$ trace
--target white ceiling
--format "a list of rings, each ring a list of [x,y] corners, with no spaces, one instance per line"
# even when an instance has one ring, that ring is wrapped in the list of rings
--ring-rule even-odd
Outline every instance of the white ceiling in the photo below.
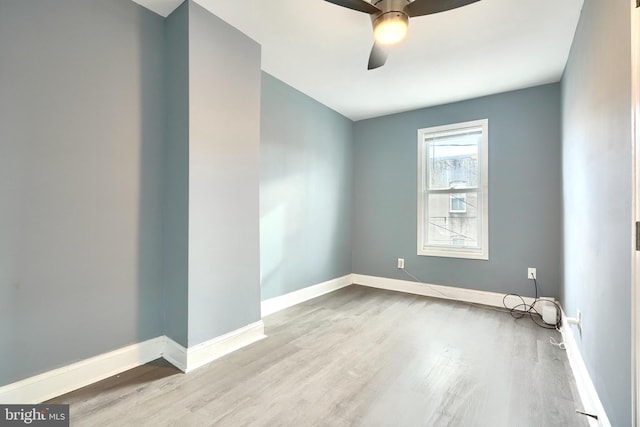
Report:
[[[584,0],[485,0],[457,9],[434,15],[411,18],[408,38],[392,49],[385,66],[367,72],[367,62],[373,40],[371,23],[368,15],[340,7],[321,0],[195,0],[199,4],[252,38],[262,45],[262,69],[311,97],[353,120],[363,119],[559,81],[562,75],[582,6]],[[132,0],[166,17],[183,0]]]

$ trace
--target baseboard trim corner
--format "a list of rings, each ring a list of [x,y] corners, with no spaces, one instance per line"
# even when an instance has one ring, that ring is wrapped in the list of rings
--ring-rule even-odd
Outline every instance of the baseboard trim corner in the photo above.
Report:
[[[279,296],[262,301],[261,306],[262,317],[264,317],[306,301],[334,291],[353,284],[353,274],[347,274],[347,275],[324,282]]]
[[[147,363],[160,357],[164,343],[164,337],[159,337],[128,346],[31,377],[0,387],[0,404],[37,404],[96,382],[143,364]]]
[[[187,373],[192,371],[228,354],[265,338],[264,329],[264,324],[261,319],[260,321],[253,323],[207,341],[186,349],[186,364],[185,369],[179,368]]]
[[[162,352],[161,357],[183,372],[183,373],[187,371],[187,349],[183,346],[172,339],[166,336],[164,336]]]
[[[185,373],[205,365],[223,356],[264,338],[264,325],[261,320],[187,349],[169,337],[161,336],[96,356],[0,387],[0,404],[37,404],[78,389],[162,357]]]

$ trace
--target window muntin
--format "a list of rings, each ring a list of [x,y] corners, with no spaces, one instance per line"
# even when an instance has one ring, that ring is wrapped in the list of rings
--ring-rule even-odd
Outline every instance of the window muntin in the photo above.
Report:
[[[418,254],[423,255],[481,259],[488,259],[488,120],[469,122],[423,129],[418,130],[418,184]]]

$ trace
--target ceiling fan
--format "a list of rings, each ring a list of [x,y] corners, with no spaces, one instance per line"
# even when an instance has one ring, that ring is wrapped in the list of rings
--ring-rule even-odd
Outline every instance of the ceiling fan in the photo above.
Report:
[[[369,70],[380,67],[385,64],[388,54],[384,47],[395,44],[404,39],[407,33],[409,18],[437,13],[446,11],[471,4],[481,0],[374,0],[370,2],[363,0],[324,0],[330,3],[361,12],[369,14],[372,21],[375,41],[370,56],[368,66]]]

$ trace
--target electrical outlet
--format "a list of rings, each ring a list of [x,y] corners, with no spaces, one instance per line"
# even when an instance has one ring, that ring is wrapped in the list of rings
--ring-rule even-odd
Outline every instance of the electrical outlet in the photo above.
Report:
[[[397,261],[397,268],[399,269],[403,269],[404,267],[404,259],[402,258],[398,258]]]
[[[580,309],[577,309],[577,319],[578,323],[577,324],[581,334],[582,332],[582,313]]]
[[[566,320],[567,324],[572,325],[576,325],[578,328],[578,332],[579,330],[580,337],[582,337],[582,314],[580,309],[578,307],[576,317],[571,318],[567,316]]]
[[[537,278],[536,268],[528,268],[527,277],[528,279],[532,280]]]

